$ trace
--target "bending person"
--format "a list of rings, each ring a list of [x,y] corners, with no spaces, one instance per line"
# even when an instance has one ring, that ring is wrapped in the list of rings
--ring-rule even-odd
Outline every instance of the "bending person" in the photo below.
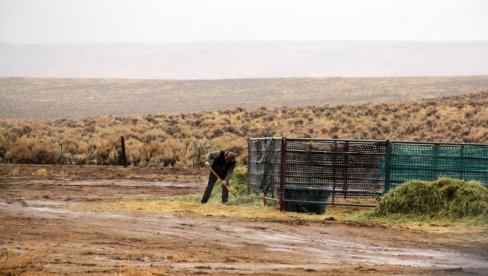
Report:
[[[216,151],[214,152],[209,152],[207,155],[205,165],[212,168],[215,173],[223,180],[224,184],[228,184],[234,170],[236,163],[236,154],[231,151]],[[211,170],[210,172],[207,186],[202,198],[201,203],[207,203],[210,197],[215,183],[218,179]],[[222,184],[222,203],[226,203],[228,199],[228,189]]]

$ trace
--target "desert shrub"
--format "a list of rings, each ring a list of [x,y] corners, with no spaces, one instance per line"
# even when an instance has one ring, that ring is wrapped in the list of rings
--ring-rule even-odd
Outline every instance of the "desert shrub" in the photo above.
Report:
[[[90,126],[86,126],[84,129],[85,132],[91,133],[95,133],[96,131],[96,130],[95,126],[91,125]]]
[[[21,137],[11,146],[9,150],[5,155],[7,161],[15,163],[23,163],[46,164],[56,164],[60,155],[59,149],[56,144],[44,142],[32,137]]]
[[[219,128],[215,128],[217,129],[214,129],[210,135],[210,139],[215,139],[213,138],[221,137],[224,133],[225,132],[221,129]]]
[[[141,155],[143,163],[144,164],[148,166],[153,165],[159,165],[160,161],[159,158],[164,147],[163,146],[159,141],[153,141],[151,142],[143,145],[141,149]]]
[[[128,163],[133,165],[136,166],[141,165],[142,159],[143,159],[142,152],[143,143],[140,141],[136,139],[132,138],[128,138],[126,141],[126,154],[128,159]]]
[[[421,218],[450,218],[454,219],[468,217],[480,217],[488,220],[488,189],[480,183],[476,181],[466,181],[457,179],[445,178],[440,178],[433,182],[415,180],[404,183],[393,189],[383,196],[374,212],[374,216],[388,216],[398,214]]]
[[[185,158],[186,160],[186,165],[189,167],[202,167],[204,164],[206,160],[206,155],[210,148],[210,142],[206,139],[201,139],[199,140],[195,139],[194,139],[187,141]]]
[[[33,150],[34,158],[35,156],[33,163],[38,164],[53,164],[58,163],[60,155],[59,149],[55,146],[51,144],[36,144]]]
[[[27,136],[31,133],[32,129],[30,126],[24,125],[17,128],[15,127],[10,131],[17,137]]]
[[[89,164],[90,159],[88,154],[76,154],[69,156],[68,160],[70,164],[84,165]]]
[[[120,147],[118,138],[112,138],[107,140],[103,140],[103,141],[96,149],[96,161],[97,165],[115,165],[120,164],[120,162],[119,157],[120,159],[119,147]]]
[[[180,156],[179,155],[183,153],[183,149],[185,148],[184,144],[173,138],[170,138],[166,140],[161,144],[162,152],[160,161],[161,160],[162,162],[164,167],[171,166],[175,166],[176,162],[180,160]]]
[[[10,143],[8,141],[4,136],[0,134],[0,162],[1,162],[5,160],[5,156],[9,148]]]

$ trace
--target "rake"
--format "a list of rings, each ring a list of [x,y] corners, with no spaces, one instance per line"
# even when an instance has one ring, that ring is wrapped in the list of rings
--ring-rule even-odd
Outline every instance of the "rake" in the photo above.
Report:
[[[216,176],[222,185],[226,187],[231,194],[236,198],[237,198],[237,196],[233,189],[228,185],[224,183],[224,180],[213,170],[211,166],[209,166],[210,171]]]

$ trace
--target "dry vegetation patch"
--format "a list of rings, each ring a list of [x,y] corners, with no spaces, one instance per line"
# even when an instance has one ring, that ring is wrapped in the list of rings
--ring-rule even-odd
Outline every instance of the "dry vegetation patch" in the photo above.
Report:
[[[350,220],[360,214],[371,210],[366,208],[327,207],[327,213],[323,215],[306,214],[287,212],[280,212],[277,206],[249,205],[224,205],[217,203],[202,204],[197,202],[184,199],[168,200],[154,199],[152,200],[123,200],[112,202],[83,204],[76,207],[76,209],[81,209],[85,211],[110,211],[149,214],[161,214],[178,215],[227,217],[251,219],[257,219],[287,221],[295,220],[312,221],[337,220]]]
[[[469,95],[393,103],[333,106],[312,106],[291,108],[287,107],[269,109],[264,107],[253,110],[238,108],[221,111],[164,115],[142,115],[126,117],[111,116],[74,119],[40,120],[0,120],[0,162],[47,164],[61,163],[82,165],[86,164],[109,165],[120,164],[120,136],[126,137],[126,148],[129,164],[136,166],[199,167],[203,165],[207,151],[225,148],[238,151],[238,162],[245,165],[247,158],[247,139],[251,137],[267,137],[272,136],[402,140],[421,141],[461,142],[488,143],[488,126],[485,121],[488,116],[488,91]]]
[[[38,246],[33,246],[29,244],[19,244],[15,243],[13,247],[9,248],[0,248],[0,275],[20,275],[24,273],[34,264],[36,259],[43,255],[46,251],[46,245]]]

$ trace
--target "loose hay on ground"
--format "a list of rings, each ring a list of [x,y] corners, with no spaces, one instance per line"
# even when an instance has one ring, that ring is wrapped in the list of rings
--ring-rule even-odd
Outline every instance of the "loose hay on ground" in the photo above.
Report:
[[[186,215],[209,216],[235,217],[238,218],[257,218],[280,219],[303,219],[320,220],[325,218],[325,215],[313,215],[280,212],[277,208],[269,208],[262,206],[243,206],[231,205],[209,204],[202,204],[194,202],[189,202],[177,200],[128,200],[104,204],[103,209],[108,210],[115,211],[138,212],[152,214],[165,214]]]
[[[385,217],[399,215],[404,215],[416,218],[458,219],[467,218],[477,218],[488,221],[488,189],[480,183],[476,181],[466,181],[448,178],[441,178],[432,182],[414,180],[403,183],[383,196],[373,214],[378,217]]]

